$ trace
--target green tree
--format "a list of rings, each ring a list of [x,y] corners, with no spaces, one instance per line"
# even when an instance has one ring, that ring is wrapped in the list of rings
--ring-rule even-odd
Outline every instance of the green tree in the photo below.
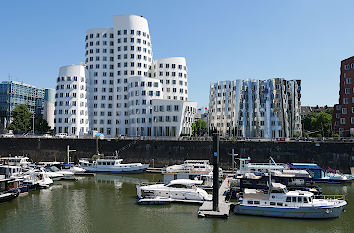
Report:
[[[35,119],[35,131],[38,132],[43,133],[47,133],[50,129],[49,125],[48,127],[48,122],[44,119],[42,117]]]
[[[198,119],[193,123],[192,124],[192,133],[195,137],[197,134],[197,136],[202,134],[206,130],[207,126],[206,127],[206,122],[200,119]]]
[[[331,135],[331,128],[332,116],[330,113],[326,112],[321,112],[317,114],[312,112],[306,115],[302,122],[304,129],[305,132],[309,133],[310,136],[315,137],[321,135],[321,137],[323,136],[327,137]]]
[[[29,131],[31,128],[31,113],[28,109],[24,104],[20,104],[22,105],[19,105],[11,112],[12,116],[12,121],[8,126],[7,128],[10,130],[24,131],[25,132]]]

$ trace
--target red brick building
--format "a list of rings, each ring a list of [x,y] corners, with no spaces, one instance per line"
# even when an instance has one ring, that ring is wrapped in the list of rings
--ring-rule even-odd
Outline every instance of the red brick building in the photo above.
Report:
[[[339,104],[334,105],[333,117],[332,124],[333,133],[337,133],[342,136],[354,136],[354,56],[341,61],[340,74],[340,83],[339,100]]]

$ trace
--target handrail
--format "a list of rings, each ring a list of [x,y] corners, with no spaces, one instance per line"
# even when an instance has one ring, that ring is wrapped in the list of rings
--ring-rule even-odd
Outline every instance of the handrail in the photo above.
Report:
[[[338,195],[318,195],[314,196],[316,200],[317,199],[323,199],[327,200],[330,199],[330,200],[334,199],[341,200],[345,200],[345,196],[347,195],[336,194]]]

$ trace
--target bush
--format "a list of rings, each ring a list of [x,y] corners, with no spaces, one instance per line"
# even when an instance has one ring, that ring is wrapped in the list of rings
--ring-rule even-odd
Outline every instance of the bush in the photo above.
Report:
[[[315,137],[322,138],[322,134],[315,134]]]
[[[339,138],[340,136],[341,135],[334,133],[336,134],[332,134],[332,137],[336,137]]]

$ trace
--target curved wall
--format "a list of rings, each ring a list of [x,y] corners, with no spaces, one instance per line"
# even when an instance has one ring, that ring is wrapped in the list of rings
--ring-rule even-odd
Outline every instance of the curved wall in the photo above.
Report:
[[[54,119],[55,129],[56,133],[66,133],[69,135],[73,135],[77,136],[82,135],[88,132],[89,128],[88,114],[87,101],[87,87],[85,71],[85,67],[82,65],[70,65],[61,67],[59,71],[59,75],[57,79],[56,93],[55,112],[55,121]]]

